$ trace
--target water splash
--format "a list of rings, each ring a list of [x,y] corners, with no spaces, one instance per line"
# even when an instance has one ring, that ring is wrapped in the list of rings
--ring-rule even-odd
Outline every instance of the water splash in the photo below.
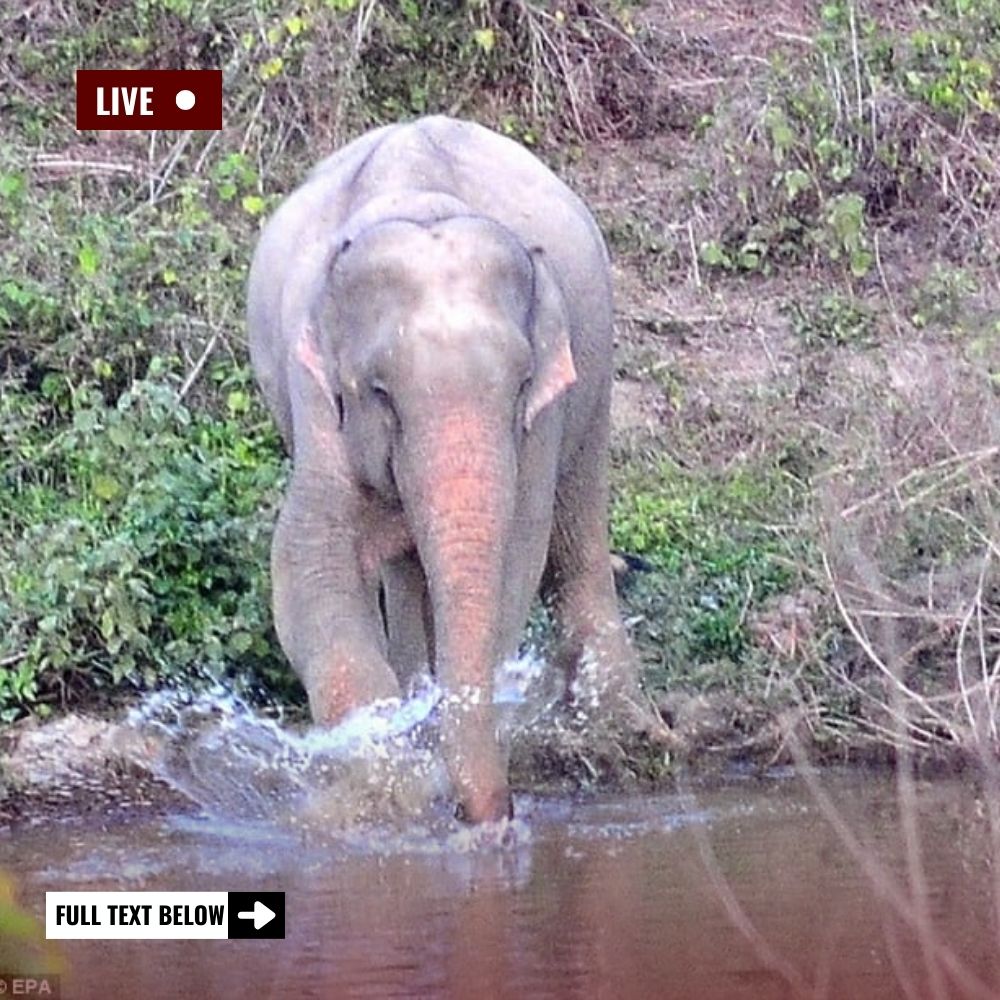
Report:
[[[470,834],[455,828],[448,776],[440,750],[439,716],[444,692],[426,676],[418,680],[407,697],[390,699],[357,709],[336,726],[295,731],[257,713],[234,692],[219,685],[204,692],[164,691],[151,696],[130,712],[123,728],[132,744],[143,746],[147,765],[158,778],[191,801],[223,831],[227,824],[263,821],[294,829],[307,838],[368,835],[375,826],[384,832],[423,828],[454,840],[455,849],[471,849],[492,844],[503,846],[526,833],[523,824],[508,824]],[[554,694],[547,690],[545,665],[532,655],[505,663],[498,673],[494,693],[501,739],[509,742],[551,708]]]

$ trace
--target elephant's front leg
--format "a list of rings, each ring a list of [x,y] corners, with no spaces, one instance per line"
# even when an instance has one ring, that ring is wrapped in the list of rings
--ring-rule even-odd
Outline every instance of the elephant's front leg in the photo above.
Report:
[[[553,527],[543,585],[545,596],[551,599],[561,640],[558,660],[566,675],[568,700],[585,713],[605,723],[641,733],[659,742],[672,743],[673,737],[641,689],[638,660],[629,643],[619,611],[610,560],[606,514],[607,506],[606,427],[596,429],[574,461],[568,464],[557,488]]]
[[[353,708],[399,694],[399,686],[385,656],[385,642],[377,602],[377,575],[365,571],[364,547],[349,491],[343,479],[296,469],[279,517],[272,547],[273,602],[276,628],[282,647],[306,687],[314,720],[328,725],[337,722]]]

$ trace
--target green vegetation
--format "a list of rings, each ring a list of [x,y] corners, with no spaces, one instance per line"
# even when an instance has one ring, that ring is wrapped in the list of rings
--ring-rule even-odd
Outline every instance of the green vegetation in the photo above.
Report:
[[[913,293],[910,304],[911,310],[909,318],[914,327],[920,328],[935,325],[951,328],[962,320],[968,298],[978,290],[976,280],[962,268],[951,268],[937,263],[924,281]]]
[[[781,472],[737,470],[723,474],[690,473],[661,460],[649,463],[629,462],[615,492],[611,518],[613,547],[645,557],[653,568],[628,587],[627,601],[636,618],[634,634],[657,687],[668,688],[680,682],[697,688],[734,675],[752,653],[746,618],[750,608],[789,588],[795,580],[794,546],[798,545],[791,520],[803,499],[802,485]]]
[[[106,696],[117,687],[152,687],[162,680],[237,667],[245,677],[275,682],[285,675],[273,645],[266,608],[267,521],[283,471],[270,423],[253,407],[254,424],[246,418],[252,403],[240,369],[220,365],[215,371],[229,408],[228,416],[192,413],[182,402],[166,365],[154,357],[146,379],[134,381],[111,406],[95,386],[73,386],[63,376],[46,375],[38,394],[10,385],[0,408],[7,460],[0,492],[0,536],[8,542],[0,552],[0,626],[4,634],[2,654],[8,669],[0,675],[0,718],[10,718],[25,706],[44,714],[55,698],[64,705],[94,692]]]
[[[872,309],[859,299],[836,293],[828,293],[815,302],[793,300],[787,306],[792,329],[808,345],[859,345],[871,341],[875,333],[875,317]]]

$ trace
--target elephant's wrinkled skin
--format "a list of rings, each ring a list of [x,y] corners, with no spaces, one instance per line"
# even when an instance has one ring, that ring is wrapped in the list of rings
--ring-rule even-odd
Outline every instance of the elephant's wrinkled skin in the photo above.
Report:
[[[315,720],[330,724],[358,705],[397,694],[412,672],[429,664],[449,696],[442,721],[447,760],[465,816],[473,821],[495,820],[510,812],[506,760],[496,738],[492,697],[494,667],[516,651],[532,599],[540,587],[553,597],[570,693],[634,726],[656,726],[640,698],[636,667],[618,613],[609,562],[606,524],[609,405],[612,376],[612,303],[607,255],[601,236],[583,203],[524,148],[475,124],[436,117],[371,131],[319,164],[266,225],[255,254],[249,281],[248,319],[253,366],[294,460],[294,473],[276,528],[272,558],[275,618],[280,642],[306,686]]]

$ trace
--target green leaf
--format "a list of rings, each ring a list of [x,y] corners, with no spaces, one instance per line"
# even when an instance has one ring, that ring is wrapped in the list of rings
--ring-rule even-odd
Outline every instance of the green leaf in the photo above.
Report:
[[[258,195],[247,195],[243,197],[241,204],[244,210],[251,216],[258,216],[263,212],[266,206],[265,199]]]
[[[78,252],[78,263],[82,274],[89,277],[95,275],[100,265],[100,256],[96,248],[86,243]]]
[[[794,201],[798,194],[810,187],[811,183],[811,179],[808,173],[800,169],[794,169],[785,172],[783,176],[784,180],[787,199],[790,202]]]
[[[259,69],[259,74],[264,81],[268,81],[278,76],[281,72],[285,63],[281,56],[275,56],[262,64]]]
[[[732,265],[729,257],[717,242],[711,241],[701,245],[699,255],[702,262],[710,266],[728,267]]]
[[[852,176],[854,170],[854,166],[850,156],[846,156],[832,167],[830,173],[832,178],[838,183],[842,183]]]
[[[873,259],[872,253],[863,249],[856,249],[851,252],[850,259],[850,266],[852,274],[856,277],[860,278],[865,276],[870,269]]]
[[[129,655],[125,655],[117,658],[112,666],[112,678],[117,685],[135,669],[135,660],[133,656]]]
[[[496,40],[493,28],[476,29],[473,33],[473,38],[477,46],[486,54],[490,54],[494,50]]]
[[[836,155],[842,152],[843,148],[839,142],[829,136],[825,136],[817,141],[815,148],[815,152],[821,163],[826,164]]]
[[[227,397],[227,406],[231,413],[235,414],[247,412],[249,410],[250,400],[249,394],[242,390],[232,390]]]
[[[0,291],[8,300],[17,305],[22,307],[28,305],[32,298],[32,293],[12,281],[8,281],[0,285]]]
[[[121,494],[122,488],[118,481],[106,474],[99,474],[94,477],[92,484],[92,490],[95,496],[102,500],[109,501],[114,499]]]
[[[105,641],[109,641],[116,633],[116,627],[114,615],[110,608],[105,608],[100,617],[99,625],[101,634]]]
[[[765,122],[770,132],[775,162],[780,165],[788,151],[793,147],[795,140],[795,134],[785,114],[780,108],[771,107],[765,116]]]
[[[229,638],[228,643],[231,650],[238,655],[246,654],[254,644],[253,638],[248,632],[234,632]]]
[[[12,198],[20,194],[24,188],[24,180],[22,175],[16,174],[0,174],[0,198]]]
[[[749,240],[743,245],[737,255],[737,262],[740,267],[746,270],[757,270],[760,266],[763,255],[767,248],[765,244],[753,240]]]
[[[130,425],[121,423],[113,425],[108,428],[108,437],[114,446],[124,450],[133,446],[135,442],[134,436]]]
[[[831,200],[828,212],[828,220],[835,233],[846,247],[861,239],[864,228],[864,199],[856,193],[848,193],[836,197]]]

